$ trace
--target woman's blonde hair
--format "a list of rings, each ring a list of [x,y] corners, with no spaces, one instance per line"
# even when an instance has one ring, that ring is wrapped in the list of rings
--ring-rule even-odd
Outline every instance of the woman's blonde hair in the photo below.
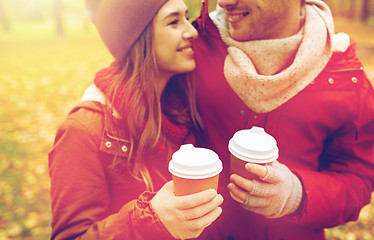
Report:
[[[119,110],[125,118],[124,121],[124,127],[132,146],[127,161],[131,174],[139,180],[143,180],[148,190],[153,191],[153,184],[145,160],[145,155],[154,149],[156,145],[162,136],[161,125],[162,114],[164,114],[174,123],[178,125],[184,125],[192,123],[193,126],[187,126],[193,128],[196,135],[200,135],[202,123],[196,107],[194,85],[192,79],[183,74],[175,76],[170,80],[163,93],[161,102],[157,93],[157,89],[158,79],[156,78],[158,69],[156,61],[155,51],[153,39],[154,33],[153,21],[151,21],[131,48],[122,66],[122,70],[113,83],[110,89],[111,103],[117,101]],[[174,95],[179,96],[186,105],[182,108],[176,109],[170,106],[170,97]],[[118,163],[120,158],[116,157],[114,164]]]

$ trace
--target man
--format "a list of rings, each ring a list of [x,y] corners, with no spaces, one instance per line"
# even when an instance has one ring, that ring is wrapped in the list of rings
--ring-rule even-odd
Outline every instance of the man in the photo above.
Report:
[[[318,0],[218,0],[218,8],[208,16],[206,0],[201,15],[194,23],[200,35],[196,42],[194,51],[197,64],[195,75],[197,83],[197,101],[205,126],[209,146],[219,154],[224,164],[224,170],[221,175],[219,192],[224,194],[223,214],[210,228],[213,239],[324,239],[324,228],[336,226],[356,219],[362,207],[369,203],[374,184],[374,96],[373,89],[364,72],[362,65],[355,55],[355,43],[345,34],[335,34],[332,16],[326,4]],[[279,151],[279,160],[269,167],[251,164],[246,164],[246,170],[258,175],[262,181],[252,181],[237,175],[230,176],[228,142],[235,132],[253,126],[262,127],[277,140]]]

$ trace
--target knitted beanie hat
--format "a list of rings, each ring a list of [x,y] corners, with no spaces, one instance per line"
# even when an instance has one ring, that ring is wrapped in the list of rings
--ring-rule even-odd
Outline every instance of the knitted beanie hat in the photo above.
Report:
[[[91,19],[95,25],[103,41],[106,45],[108,49],[118,63],[122,64],[129,50],[152,19],[167,0],[86,0],[86,5]]]

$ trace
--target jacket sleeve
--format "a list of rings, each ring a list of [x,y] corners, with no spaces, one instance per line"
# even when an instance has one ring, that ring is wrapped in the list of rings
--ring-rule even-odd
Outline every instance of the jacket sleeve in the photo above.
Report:
[[[332,134],[331,138],[327,139],[325,143],[325,149],[320,158],[319,161],[326,164],[319,172],[305,169],[291,169],[299,176],[304,188],[304,205],[298,216],[294,218],[301,224],[317,228],[333,227],[347,222],[357,220],[361,209],[370,202],[371,194],[374,187],[374,96],[373,89],[369,81],[366,78],[362,85],[357,92],[357,103],[354,111],[355,117],[346,123],[343,127]]]
[[[58,130],[54,146],[49,155],[49,166],[51,181],[52,215],[52,239],[168,239],[172,237],[164,227],[151,207],[148,201],[154,196],[146,191],[139,198],[125,204],[117,213],[111,214],[111,198],[104,165],[100,160],[99,144],[100,138],[91,131],[79,120],[69,117]]]

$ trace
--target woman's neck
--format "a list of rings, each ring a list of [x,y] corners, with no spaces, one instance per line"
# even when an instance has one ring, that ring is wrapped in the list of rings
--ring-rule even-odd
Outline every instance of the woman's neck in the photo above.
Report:
[[[170,79],[173,75],[172,75],[169,73],[159,73],[157,77],[156,75],[157,81],[157,90],[156,88],[157,94],[159,99],[161,99],[162,94],[168,83]]]

